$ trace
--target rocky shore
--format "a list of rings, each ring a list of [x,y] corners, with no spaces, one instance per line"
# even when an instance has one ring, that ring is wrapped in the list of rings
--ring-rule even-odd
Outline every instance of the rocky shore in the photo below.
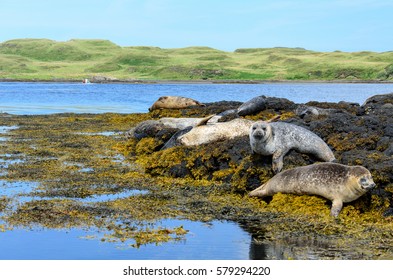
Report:
[[[372,197],[378,197],[384,209],[383,216],[393,216],[393,94],[371,96],[363,105],[344,102],[332,103],[310,102],[306,104],[296,104],[287,99],[273,98],[267,98],[265,109],[253,115],[245,116],[250,119],[267,119],[280,114],[284,122],[295,124],[306,128],[312,131],[322,138],[332,149],[338,162],[347,165],[361,165],[370,170],[377,186],[364,199],[367,205],[372,203]],[[144,167],[146,172],[154,176],[164,176],[197,179],[203,179],[226,183],[230,184],[232,191],[244,194],[264,183],[273,176],[271,169],[271,158],[251,154],[248,136],[191,147],[182,146],[164,150],[160,150],[176,131],[170,129],[151,132],[150,136],[140,139],[134,139],[135,142],[130,151]],[[151,116],[156,119],[163,117],[201,117],[238,108],[241,103],[232,102],[210,103],[206,107],[178,110],[162,110],[153,112]],[[292,151],[284,159],[284,165],[286,169],[315,163],[315,159],[307,155],[303,155]]]

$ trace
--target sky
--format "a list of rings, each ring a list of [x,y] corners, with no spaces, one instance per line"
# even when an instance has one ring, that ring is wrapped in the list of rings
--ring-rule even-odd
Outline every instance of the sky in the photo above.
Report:
[[[0,0],[0,43],[11,39],[32,38],[44,38],[59,41],[67,41],[71,39],[107,39],[121,46],[154,46],[164,48],[179,48],[193,46],[206,46],[226,51],[233,51],[239,48],[300,47],[317,51],[374,51],[378,52],[393,51],[393,0],[236,0],[82,0]]]

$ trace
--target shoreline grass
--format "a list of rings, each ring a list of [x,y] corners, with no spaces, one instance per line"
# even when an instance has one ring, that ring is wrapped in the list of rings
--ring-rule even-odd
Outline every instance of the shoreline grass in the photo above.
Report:
[[[244,82],[274,82],[278,81],[327,82],[393,82],[393,52],[384,52],[380,53],[367,51],[355,52],[319,52],[298,48],[270,48],[238,49],[232,52],[228,52],[206,47],[191,47],[172,49],[164,49],[157,47],[136,46],[128,47],[121,47],[107,40],[73,40],[61,42],[44,39],[17,39],[0,43],[0,81],[80,81],[85,78],[94,79],[100,82],[146,82],[169,81]]]

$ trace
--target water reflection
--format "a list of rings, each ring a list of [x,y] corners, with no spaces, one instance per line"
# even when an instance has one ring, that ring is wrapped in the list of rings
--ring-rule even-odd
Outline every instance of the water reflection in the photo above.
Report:
[[[360,260],[365,259],[376,258],[391,259],[393,256],[393,252],[388,250],[383,253],[383,247],[377,256],[367,244],[357,244],[355,249],[345,246],[345,240],[340,240],[336,238],[321,237],[309,237],[305,236],[289,237],[283,237],[273,241],[264,239],[251,233],[251,237],[249,254],[249,258],[253,260],[286,260],[290,259],[303,260],[342,259]]]
[[[172,260],[179,259],[187,260],[232,259],[248,259],[249,235],[236,224],[231,222],[214,221],[208,224],[186,220],[167,219],[157,223],[168,228],[182,226],[190,230],[185,239],[177,242],[164,243],[157,246],[153,244],[144,245],[137,249],[129,247],[126,243],[118,242],[108,243],[99,241],[105,232],[95,228],[50,229],[42,228],[32,228],[28,230],[23,228],[17,228],[13,230],[0,233],[0,259],[21,259],[32,260],[37,259],[64,260],[71,259],[75,260],[86,259],[115,259],[127,259]]]

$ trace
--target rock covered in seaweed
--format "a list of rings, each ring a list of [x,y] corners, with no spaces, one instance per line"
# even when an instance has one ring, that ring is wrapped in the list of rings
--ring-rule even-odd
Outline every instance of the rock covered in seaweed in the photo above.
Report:
[[[393,101],[393,93],[371,97],[361,106],[357,104],[345,102],[334,103],[318,102],[310,102],[305,105],[328,110],[328,114],[307,115],[302,118],[296,116],[295,111],[301,104],[296,104],[288,100],[276,98],[267,98],[265,110],[244,118],[252,120],[268,119],[278,114],[285,116],[283,121],[301,126],[308,129],[316,134],[326,142],[334,152],[338,163],[349,165],[361,165],[371,171],[377,187],[367,196],[369,200],[372,195],[376,195],[392,206],[393,178],[393,110],[389,108]],[[156,151],[152,153],[137,153],[137,159],[145,168],[147,172],[153,175],[215,180],[231,184],[232,190],[242,193],[253,189],[264,183],[274,175],[271,169],[271,158],[251,154],[248,136],[242,136],[232,139],[224,139],[212,143],[189,147],[176,146],[164,151],[159,151],[164,143],[159,146],[153,141],[155,146],[144,151]],[[183,110],[179,110],[179,117],[204,117],[208,114],[218,114],[227,110],[233,110],[239,107],[239,103],[222,102],[218,104],[212,102],[205,107]],[[312,164],[315,160],[307,156],[291,151],[284,159],[285,169]]]

